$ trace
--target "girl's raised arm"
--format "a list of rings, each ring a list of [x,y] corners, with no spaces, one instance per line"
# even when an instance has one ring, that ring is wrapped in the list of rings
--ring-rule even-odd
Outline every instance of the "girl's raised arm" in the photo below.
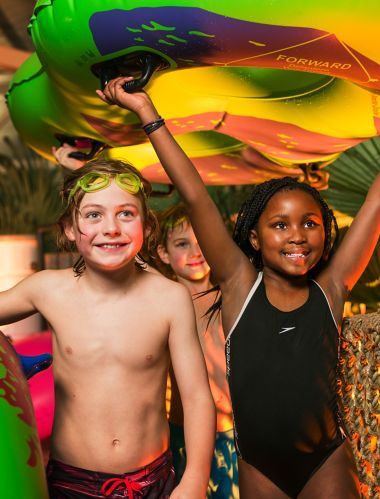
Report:
[[[250,274],[255,274],[255,270],[241,250],[235,245],[226,228],[223,220],[216,206],[210,197],[197,170],[165,126],[163,126],[148,135],[162,165],[182,198],[187,207],[193,228],[203,253],[212,270],[214,281],[221,285],[234,278],[235,272],[241,272],[242,267]],[[133,78],[127,77],[120,77],[110,82],[103,92],[97,91],[100,98],[109,104],[115,104],[135,112],[139,117],[143,126],[156,121],[160,118],[158,113],[146,92],[126,93],[121,86]]]
[[[327,278],[329,283],[334,283],[334,287],[344,292],[351,290],[365,269],[373,253],[379,238],[380,232],[380,172],[372,184],[364,202],[338,249],[327,268],[320,277],[323,279]]]

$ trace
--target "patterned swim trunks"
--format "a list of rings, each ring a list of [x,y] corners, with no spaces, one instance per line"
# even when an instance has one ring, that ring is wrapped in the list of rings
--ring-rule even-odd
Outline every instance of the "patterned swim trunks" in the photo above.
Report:
[[[91,498],[102,499],[106,498],[111,499],[138,499],[142,498],[151,499],[168,499],[175,485],[175,477],[170,449],[153,462],[135,471],[119,475],[87,470],[68,465],[54,459],[50,459],[47,466],[47,477],[49,488],[50,499],[80,499]]]

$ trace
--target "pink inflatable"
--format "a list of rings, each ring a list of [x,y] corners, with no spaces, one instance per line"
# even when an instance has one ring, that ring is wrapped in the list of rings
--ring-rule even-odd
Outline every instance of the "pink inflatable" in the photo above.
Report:
[[[39,437],[42,440],[49,438],[51,434],[54,412],[54,387],[52,371],[52,367],[49,368],[32,377],[28,382],[35,413]],[[17,352],[22,355],[36,355],[44,353],[52,353],[52,345],[51,334],[48,330],[43,332],[37,333],[15,340],[13,344]]]

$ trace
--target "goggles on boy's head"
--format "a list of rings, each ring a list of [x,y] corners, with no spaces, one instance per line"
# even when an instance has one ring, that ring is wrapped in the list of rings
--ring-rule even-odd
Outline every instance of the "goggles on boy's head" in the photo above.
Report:
[[[174,218],[173,216],[169,216],[168,218],[163,220],[160,224],[160,240],[162,244],[166,244],[170,232],[171,232],[177,227],[186,223],[189,223],[189,218],[185,215],[183,215],[176,219],[172,219]]]
[[[132,194],[136,194],[140,190],[145,196],[143,184],[139,176],[131,172],[114,174],[110,173],[90,172],[78,179],[78,180],[74,186],[69,192],[68,203],[76,193],[79,190],[89,193],[104,189],[110,185],[111,180],[114,180],[118,187]]]
[[[170,217],[162,222],[161,226],[161,230],[165,232],[168,232],[172,230],[176,227],[183,224],[188,221],[188,216],[184,215],[179,217],[179,218],[175,220],[174,221],[172,217]]]

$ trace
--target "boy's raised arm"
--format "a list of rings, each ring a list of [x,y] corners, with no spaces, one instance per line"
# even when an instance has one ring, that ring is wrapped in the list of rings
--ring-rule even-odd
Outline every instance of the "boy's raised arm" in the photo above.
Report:
[[[188,210],[192,225],[203,252],[212,270],[214,279],[217,283],[221,284],[232,278],[241,264],[246,264],[250,272],[254,271],[248,260],[232,240],[217,207],[209,196],[202,180],[195,167],[175,140],[166,127],[161,127],[149,135],[152,144],[163,167],[180,194]],[[156,121],[160,116],[146,92],[126,93],[121,86],[132,78],[126,77],[121,77],[111,81],[103,92],[98,91],[99,97],[109,104],[116,104],[123,108],[129,109],[138,115],[143,125]]]
[[[177,293],[170,296],[171,310],[172,309],[169,340],[170,355],[175,376],[179,388],[184,414],[184,426],[187,462],[185,472],[179,485],[172,493],[171,498],[205,499],[209,480],[211,461],[215,443],[216,421],[215,408],[211,393],[204,359],[197,333],[193,304],[189,293],[185,287],[179,284],[175,286]],[[167,304],[168,295],[164,300]]]

